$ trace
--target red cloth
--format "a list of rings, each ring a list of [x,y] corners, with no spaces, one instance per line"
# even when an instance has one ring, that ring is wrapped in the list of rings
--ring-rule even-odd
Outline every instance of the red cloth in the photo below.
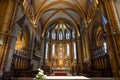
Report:
[[[55,76],[67,76],[67,73],[55,73]]]

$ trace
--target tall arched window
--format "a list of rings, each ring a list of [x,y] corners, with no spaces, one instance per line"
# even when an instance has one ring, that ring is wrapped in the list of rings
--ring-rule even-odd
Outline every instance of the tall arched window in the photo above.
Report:
[[[70,32],[68,31],[66,31],[66,40],[70,39]]]
[[[66,31],[66,41],[68,37],[68,33]]]
[[[76,43],[73,43],[73,48],[74,46],[73,50],[74,48],[74,58],[76,61],[77,57],[76,47]]]
[[[56,37],[56,32],[54,31],[52,31],[52,39],[54,39],[55,41]]]
[[[48,43],[46,43],[46,47],[45,54],[45,59],[48,59]]]
[[[52,47],[52,56],[56,55],[55,54],[55,44],[53,44]]]
[[[49,38],[50,34],[50,32],[47,32],[47,38]]]
[[[75,36],[75,31],[72,31],[72,37],[74,40]]]
[[[59,40],[62,40],[63,38],[63,34],[61,30],[59,33]]]
[[[67,45],[67,56],[71,55],[70,54],[70,47],[68,43]]]
[[[107,53],[107,43],[105,42],[104,41],[103,46],[105,53]]]

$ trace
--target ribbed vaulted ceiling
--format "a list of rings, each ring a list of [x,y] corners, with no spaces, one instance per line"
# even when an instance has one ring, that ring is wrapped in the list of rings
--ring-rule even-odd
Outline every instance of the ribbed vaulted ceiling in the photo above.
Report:
[[[40,21],[42,25],[43,32],[45,31],[50,24],[60,21],[66,22],[72,24],[73,24],[77,31],[78,29],[78,25],[80,25],[80,23],[81,19],[85,21],[86,20],[87,8],[87,1],[89,0],[32,0],[34,4],[33,3],[35,17],[35,21],[38,22]]]

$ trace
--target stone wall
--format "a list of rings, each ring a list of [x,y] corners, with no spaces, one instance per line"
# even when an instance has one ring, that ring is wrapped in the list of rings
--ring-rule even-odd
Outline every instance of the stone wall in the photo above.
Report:
[[[119,22],[120,20],[120,0],[117,0],[115,4],[117,11],[117,13],[119,17]]]

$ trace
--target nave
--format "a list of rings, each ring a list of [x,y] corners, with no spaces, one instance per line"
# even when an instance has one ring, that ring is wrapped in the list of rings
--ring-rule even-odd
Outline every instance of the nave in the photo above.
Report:
[[[78,78],[95,79],[119,79],[120,75],[120,33],[120,0],[0,0],[0,79],[6,80],[15,79],[32,79],[36,77],[39,68],[43,70],[45,75],[47,75],[47,79],[54,79],[59,80],[56,78],[70,78],[74,80]]]

